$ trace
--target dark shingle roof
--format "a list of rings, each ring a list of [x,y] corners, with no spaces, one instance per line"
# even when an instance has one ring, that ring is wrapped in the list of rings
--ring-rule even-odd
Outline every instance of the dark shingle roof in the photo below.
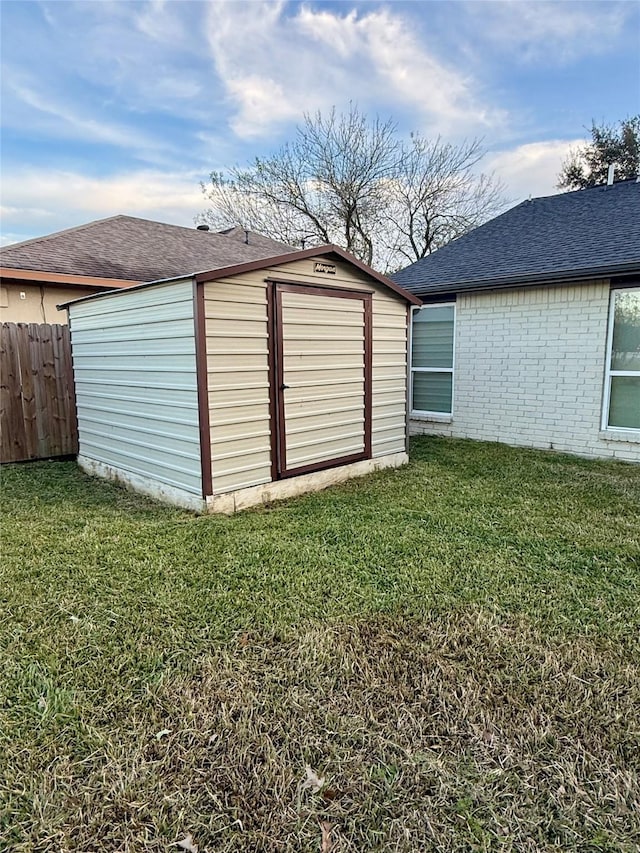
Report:
[[[421,296],[432,294],[523,284],[529,284],[640,272],[640,183],[632,180],[526,201],[461,237],[439,250],[391,276],[400,285]]]
[[[294,248],[257,234],[249,233],[249,244],[245,243],[245,231],[238,228],[219,233],[171,225],[124,215],[118,215],[0,249],[0,263],[2,267],[137,281],[149,281],[223,267],[291,252]]]

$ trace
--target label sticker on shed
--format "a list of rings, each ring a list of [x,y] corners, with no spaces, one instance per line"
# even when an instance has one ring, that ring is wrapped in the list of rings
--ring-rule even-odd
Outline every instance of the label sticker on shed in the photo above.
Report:
[[[314,272],[326,274],[331,275],[336,275],[336,265],[328,263],[315,261],[314,266]]]

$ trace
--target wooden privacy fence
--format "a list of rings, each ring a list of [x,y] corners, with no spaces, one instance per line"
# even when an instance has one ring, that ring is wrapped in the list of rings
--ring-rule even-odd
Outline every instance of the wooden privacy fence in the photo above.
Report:
[[[78,454],[78,439],[69,327],[57,324],[28,324],[2,323],[0,338],[1,373],[0,390],[0,462],[14,462]]]

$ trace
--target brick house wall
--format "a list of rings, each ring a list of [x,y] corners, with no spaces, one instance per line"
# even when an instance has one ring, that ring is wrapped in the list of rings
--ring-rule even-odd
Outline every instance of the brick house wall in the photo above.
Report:
[[[621,440],[619,434],[601,430],[601,424],[610,295],[609,280],[586,283],[461,294],[457,297],[453,414],[451,418],[409,420],[411,434],[433,434],[501,442],[512,445],[551,449],[593,457],[613,457],[640,462],[640,440]]]

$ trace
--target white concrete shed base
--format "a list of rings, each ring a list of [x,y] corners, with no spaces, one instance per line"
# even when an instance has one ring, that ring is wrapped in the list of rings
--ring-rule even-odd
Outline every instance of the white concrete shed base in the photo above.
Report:
[[[385,468],[392,467],[396,468],[408,463],[409,459],[407,453],[401,452],[319,471],[217,495],[207,497],[207,511],[229,514],[254,506],[301,495],[307,493],[321,490],[357,477]]]
[[[88,474],[119,483],[128,488],[159,501],[200,513],[206,512],[206,502],[202,497],[188,492],[186,490],[171,486],[154,479],[140,475],[79,455],[77,459],[78,465]]]
[[[320,490],[375,471],[391,467],[396,468],[407,464],[409,460],[407,453],[401,452],[324,470],[207,497],[206,500],[183,490],[140,475],[135,474],[80,455],[77,460],[79,465],[86,473],[119,483],[133,490],[162,502],[197,512],[215,512],[229,514],[251,507]]]

